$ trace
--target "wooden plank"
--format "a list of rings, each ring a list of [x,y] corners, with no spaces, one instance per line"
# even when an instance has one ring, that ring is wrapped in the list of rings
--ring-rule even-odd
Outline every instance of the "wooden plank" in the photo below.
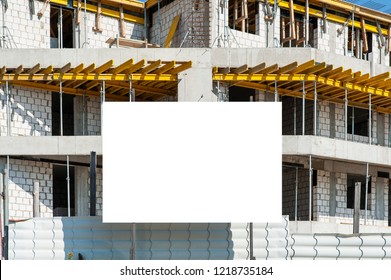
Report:
[[[278,64],[273,64],[275,65],[272,65],[263,69],[256,74],[265,74],[273,72],[279,69]]]
[[[40,70],[40,65],[39,63],[37,64],[31,68],[28,72],[28,74],[32,75],[36,73]]]
[[[140,73],[144,74],[148,74],[150,72],[156,70],[159,66],[160,68],[161,62],[161,60],[157,60],[157,61],[150,63],[151,64],[147,66],[140,71]]]
[[[365,24],[365,20],[362,16],[360,20],[361,28],[362,38],[363,42],[362,49],[363,53],[367,53],[368,51],[368,43],[366,29]]]
[[[257,73],[263,69],[264,69],[266,65],[265,63],[260,63],[262,64],[259,64],[251,68],[245,72],[244,73],[248,74],[252,74]]]
[[[76,16],[76,24],[79,25],[81,21],[81,0],[77,0]]]
[[[163,47],[167,48],[171,47],[172,41],[176,31],[178,24],[180,20],[180,15],[176,15],[178,16],[175,16],[171,24],[166,40],[163,46]]]
[[[14,72],[16,75],[17,75],[23,72],[24,70],[23,65],[21,65],[15,69]]]
[[[45,9],[46,11],[48,4],[49,6],[50,0],[45,0],[45,1],[42,7],[38,12],[37,15],[39,19],[42,17],[45,12]]]
[[[120,73],[124,71],[133,65],[133,59],[129,59],[129,60],[116,67],[112,70],[111,69],[110,73],[115,74],[116,74]]]
[[[235,69],[231,70],[231,73],[238,74],[240,74],[246,72],[248,69],[248,65],[246,64],[244,65],[243,65],[239,67],[238,67]]]
[[[154,44],[153,44],[148,43],[147,45],[145,41],[144,41],[132,39],[119,38],[118,41],[118,45],[122,47],[137,48],[143,48],[147,46],[149,48],[158,48],[159,46],[160,45]],[[111,37],[105,42],[111,46],[115,44],[117,39]]]
[[[165,64],[165,65],[157,69],[152,72],[154,74],[163,74],[172,69],[176,66],[176,62],[174,61],[172,61]]]
[[[101,33],[102,32],[101,25],[101,17],[102,11],[101,4],[101,0],[98,0],[97,5],[97,11],[95,17],[95,26],[93,27],[93,31]]]
[[[193,62],[190,61],[186,62],[179,66],[167,72],[167,74],[177,74],[188,69],[192,67],[192,63]]]
[[[123,6],[121,4],[119,8],[120,16],[119,21],[120,37],[125,38],[126,36],[126,30],[124,18]]]
[[[92,64],[82,70],[81,73],[88,74],[95,69],[95,63],[92,63]]]
[[[293,0],[289,0],[290,19],[290,28],[291,32],[290,37],[296,39],[295,21],[294,10],[294,5]]]
[[[110,60],[108,61],[97,68],[93,71],[94,73],[99,74],[100,74],[109,69],[113,66],[114,63],[113,60]]]
[[[288,72],[293,70],[297,68],[298,63],[296,62],[292,62],[294,63],[291,63],[280,68],[276,71],[275,72],[277,74],[287,73]],[[273,73],[275,73],[273,72],[271,72]]]
[[[63,66],[63,67],[59,69],[59,73],[66,73],[71,67],[71,63],[67,63],[67,64]]]
[[[127,69],[125,72],[127,74],[132,73],[139,70],[140,69],[145,65],[145,60],[143,60],[145,59],[141,60]]]

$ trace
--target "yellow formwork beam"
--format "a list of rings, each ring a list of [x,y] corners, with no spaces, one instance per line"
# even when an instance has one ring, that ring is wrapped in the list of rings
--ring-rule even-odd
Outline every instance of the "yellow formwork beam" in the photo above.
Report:
[[[170,27],[166,40],[163,46],[166,48],[167,48],[171,47],[172,41],[176,30],[180,19],[180,15],[176,15],[178,16],[175,16]]]
[[[177,81],[177,75],[171,74],[143,74],[139,73],[127,74],[99,74],[91,73],[87,74],[63,73],[55,73],[46,75],[42,74],[35,74],[32,78],[30,74],[17,74],[13,73],[11,74],[7,74],[2,77],[1,81],[54,81],[58,80],[67,81],[99,81],[103,80],[118,81],[130,81],[128,80],[137,81]]]
[[[328,13],[327,14],[327,20],[338,23],[343,24],[346,22],[347,18],[340,16]],[[323,14],[322,10],[318,10],[313,8],[309,8],[309,14],[312,16],[319,18],[323,18]],[[298,4],[294,4],[294,11],[303,14],[305,14],[305,6],[300,5]],[[367,31],[369,31],[373,33],[378,33],[377,27],[376,26],[365,23],[365,27]],[[286,9],[289,9],[289,2],[287,1],[282,1],[280,0],[278,3],[279,7]],[[359,20],[355,20],[354,23],[354,27],[362,29],[361,28],[361,21]],[[388,30],[383,28],[381,33],[388,35]],[[350,27],[353,23],[352,20],[349,20],[348,24]],[[388,24],[388,21],[380,20],[382,22],[387,22]],[[274,0],[272,0],[269,2],[274,3]],[[370,18],[375,19],[372,17],[368,16],[368,18]]]

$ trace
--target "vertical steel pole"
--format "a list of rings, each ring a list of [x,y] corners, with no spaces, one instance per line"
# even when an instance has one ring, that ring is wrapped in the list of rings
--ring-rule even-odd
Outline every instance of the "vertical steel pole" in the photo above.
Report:
[[[96,152],[94,151],[93,150],[90,154],[90,216],[96,216]]]
[[[293,126],[294,124],[294,135],[297,135],[297,112],[296,97],[293,97],[294,105],[293,119],[294,123]]]
[[[82,100],[82,104],[83,108],[82,113],[82,134],[84,137],[85,133],[85,123],[86,111],[85,113],[86,109],[86,95],[87,94],[83,93]]]
[[[353,225],[353,233],[355,234],[359,233],[360,215],[360,205],[361,187],[361,182],[355,182],[354,202],[354,206]]]
[[[345,92],[344,107],[345,111],[344,122],[344,127],[345,141],[347,141],[348,131],[347,133],[348,122],[347,124],[348,120],[348,92],[347,88],[345,88]]]
[[[314,81],[314,135],[317,136],[317,83],[318,82]]]
[[[373,144],[372,143],[372,100],[371,93],[369,93],[369,145]]]
[[[0,216],[0,239],[4,238],[3,237],[4,229],[4,201],[3,197],[4,191],[4,181],[3,174],[4,173],[0,172]],[[3,257],[3,242],[0,242],[0,258],[2,261]]]
[[[7,167],[4,171],[4,260],[8,260],[9,239],[9,158],[7,155]]]
[[[129,80],[129,102],[133,102],[134,101],[133,92],[132,84],[132,80]]]
[[[62,81],[60,78],[60,93],[59,91],[60,99],[60,136],[63,136],[63,98],[62,85]]]
[[[354,124],[355,114],[355,107],[352,107],[352,134],[351,132],[352,136],[352,142],[354,142],[355,128]]]
[[[100,98],[101,108],[101,132],[103,128],[103,106],[105,99],[105,80],[103,80],[101,86]]]
[[[39,189],[40,185],[39,181],[34,181],[33,190],[33,217],[40,217],[40,213],[39,198]]]
[[[352,15],[352,19],[351,36],[351,55],[353,58],[354,54],[354,40],[355,36],[354,27],[354,19],[355,9],[355,5],[353,8]]]
[[[295,170],[295,221],[297,221],[298,217],[298,167],[296,167]]]
[[[70,169],[69,162],[69,157],[67,154],[66,158],[67,162],[67,178],[66,176],[67,184],[67,203],[68,217],[72,216],[71,215],[71,209],[70,186],[70,172],[69,167]]]
[[[158,13],[157,17],[158,23],[158,44],[160,47],[161,43],[161,22],[160,7],[160,0],[156,1],[158,2]]]
[[[275,83],[274,88],[275,86],[274,92],[275,102],[278,102],[278,90],[277,85],[278,87],[277,82],[277,80],[275,80],[274,85]]]
[[[305,81],[303,81],[302,90],[302,135],[305,135],[305,95],[306,97],[305,88]]]
[[[11,136],[11,116],[10,111],[11,113],[10,106],[10,101],[9,84],[7,79],[5,86],[6,96],[6,105],[7,123],[7,136]]]
[[[312,155],[310,155],[309,158],[309,221],[312,221],[312,177],[313,173],[312,166]]]
[[[305,5],[305,47],[309,46],[309,5],[308,0],[306,0]]]
[[[368,190],[370,186],[369,185],[369,164],[367,161],[366,166],[366,178],[365,195],[365,225],[367,224],[368,212]]]

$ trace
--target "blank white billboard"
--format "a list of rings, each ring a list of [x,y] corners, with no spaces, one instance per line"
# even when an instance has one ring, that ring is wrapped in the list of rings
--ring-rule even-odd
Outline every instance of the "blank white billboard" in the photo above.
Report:
[[[281,166],[282,162],[281,103],[245,102],[194,103],[158,102],[104,102],[103,110],[103,222],[267,222],[281,222]]]

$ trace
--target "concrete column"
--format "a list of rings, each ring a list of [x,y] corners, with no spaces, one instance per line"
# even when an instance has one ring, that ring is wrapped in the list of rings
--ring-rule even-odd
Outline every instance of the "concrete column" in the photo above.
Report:
[[[354,206],[353,223],[353,232],[354,234],[359,233],[360,214],[360,204],[361,186],[361,182],[355,182],[354,202]]]
[[[336,202],[337,194],[336,183],[337,181],[335,172],[330,172],[330,190],[329,209],[329,214],[330,216],[334,216],[336,215],[337,201]]]
[[[334,103],[330,103],[330,113],[329,111],[330,128],[329,137],[333,139],[335,138],[336,131],[335,130],[335,105]]]
[[[377,137],[377,144],[384,146],[385,144],[385,118],[384,114],[380,113],[377,113],[377,123],[376,127]]]
[[[178,76],[178,101],[181,102],[186,101],[201,102],[205,102],[218,101],[218,98],[213,91],[211,69],[209,68],[193,68],[188,70],[184,73],[180,73]]]
[[[39,181],[34,181],[33,190],[33,217],[40,217],[40,209],[39,192],[39,185],[40,187]]]
[[[89,216],[89,209],[88,205],[89,201],[88,188],[89,190],[88,183],[89,173],[87,167],[76,166],[74,167],[75,179],[75,215],[78,216]]]
[[[376,203],[375,207],[376,217],[377,220],[384,220],[385,214],[384,216],[385,211],[384,196],[384,183],[383,178],[377,178],[376,185]]]

